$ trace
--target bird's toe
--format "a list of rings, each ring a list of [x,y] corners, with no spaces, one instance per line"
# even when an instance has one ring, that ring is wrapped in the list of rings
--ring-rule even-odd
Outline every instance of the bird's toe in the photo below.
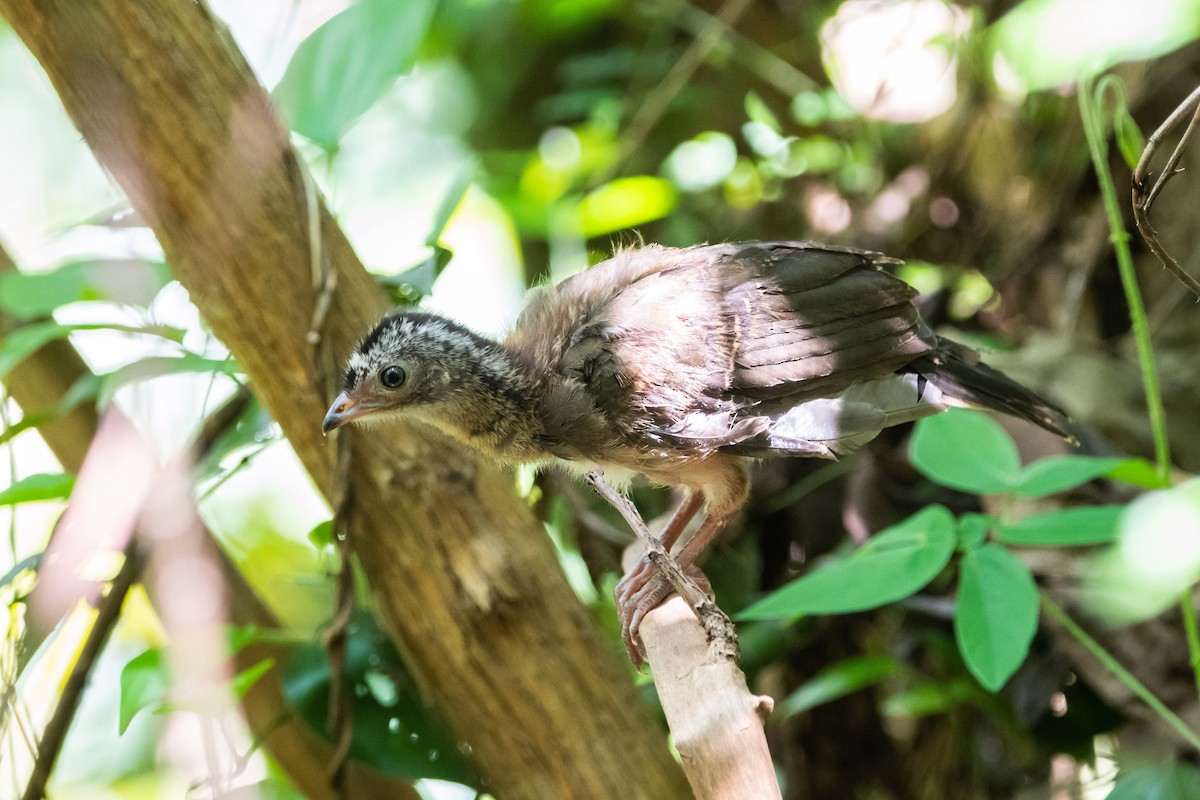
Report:
[[[657,570],[647,556],[643,555],[633,567],[624,575],[615,588],[614,594],[618,607],[626,605],[657,574]]]
[[[647,558],[642,558],[618,584],[614,592],[618,612],[621,623],[623,639],[631,660],[639,668],[644,662],[644,648],[640,635],[640,626],[646,615],[661,604],[673,591],[671,584],[653,565]],[[709,598],[713,596],[711,585],[704,574],[694,565],[686,565],[682,570]]]
[[[644,650],[639,631],[641,623],[647,613],[661,604],[671,591],[671,586],[662,576],[652,572],[636,591],[631,592],[617,600],[618,610],[622,625],[622,636],[631,660],[639,669],[644,662]]]

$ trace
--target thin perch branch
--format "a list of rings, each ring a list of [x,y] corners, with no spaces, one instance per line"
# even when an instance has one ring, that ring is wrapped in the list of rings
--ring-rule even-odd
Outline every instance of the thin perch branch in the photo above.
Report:
[[[1148,139],[1146,146],[1132,176],[1132,208],[1137,229],[1149,248],[1164,266],[1200,300],[1200,282],[1188,274],[1162,245],[1155,229],[1149,219],[1150,208],[1170,178],[1179,172],[1177,165],[1193,135],[1200,117],[1200,87],[1198,87],[1172,113]],[[1162,172],[1152,186],[1149,185],[1150,163],[1167,134],[1177,126],[1190,113],[1191,118],[1183,135],[1168,159]]]
[[[97,604],[97,616],[63,688],[59,701],[43,732],[34,766],[22,800],[42,800],[45,796],[46,785],[69,728],[73,720],[92,668],[118,619],[125,599],[140,571],[141,560],[137,552],[136,539],[131,539],[124,552],[124,563],[112,581],[108,592]]]
[[[587,482],[626,519],[657,568],[662,570],[679,593],[645,615],[638,630],[671,733],[696,800],[769,800],[782,797],[762,724],[773,707],[772,697],[751,695],[738,664],[738,642],[732,622],[680,568],[675,558],[665,550],[660,539],[652,535],[630,500],[609,487],[597,473],[588,473]],[[636,558],[633,547],[626,554]]]
[[[699,587],[680,567],[678,562],[665,548],[661,539],[651,534],[640,514],[628,497],[619,493],[606,483],[599,472],[589,472],[586,477],[588,484],[623,517],[633,530],[650,560],[677,593],[688,602],[705,633],[708,656],[715,660],[724,659],[736,664],[739,654],[739,647],[735,629],[731,620]],[[626,641],[632,659],[640,665],[639,655],[636,651],[636,631]]]
[[[764,720],[774,706],[771,697],[751,695],[737,661],[714,654],[688,603],[676,596],[646,615],[640,629],[658,694],[686,774],[697,800],[769,800],[782,797],[765,737]]]

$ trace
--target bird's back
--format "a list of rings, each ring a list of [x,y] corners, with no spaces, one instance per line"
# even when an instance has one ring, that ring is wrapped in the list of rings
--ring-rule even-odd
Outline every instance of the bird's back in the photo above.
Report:
[[[587,432],[585,406],[591,405],[630,447],[676,455],[703,456],[722,449],[758,454],[771,452],[829,454],[830,448],[796,436],[772,436],[772,432],[793,408],[882,381],[890,383],[898,370],[934,348],[937,339],[925,328],[911,302],[916,292],[878,267],[887,260],[875,254],[799,241],[707,245],[688,249],[650,248],[627,252],[533,296],[506,344],[530,374],[554,376],[557,401],[545,410],[551,440],[583,438],[582,458],[593,445],[614,446]],[[910,405],[917,400],[915,387],[898,400],[887,386],[880,398],[870,397],[866,401]]]

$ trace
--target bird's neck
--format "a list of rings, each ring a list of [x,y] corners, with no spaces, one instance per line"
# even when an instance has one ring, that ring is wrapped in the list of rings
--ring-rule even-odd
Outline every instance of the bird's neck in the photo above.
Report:
[[[523,463],[545,457],[536,444],[540,426],[536,408],[534,384],[501,344],[479,337],[476,345],[458,361],[458,368],[448,379],[454,383],[450,401],[429,407],[421,415],[424,420],[464,443],[504,463]]]

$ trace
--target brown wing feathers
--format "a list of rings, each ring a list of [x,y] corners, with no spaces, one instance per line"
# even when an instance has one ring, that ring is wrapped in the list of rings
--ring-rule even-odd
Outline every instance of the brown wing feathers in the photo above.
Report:
[[[916,293],[905,283],[878,270],[870,254],[776,245],[769,251],[770,257],[749,259],[752,274],[738,276],[741,282],[727,290],[729,313],[734,316],[737,333],[735,366],[728,392],[752,400],[794,398],[798,402],[807,398],[825,396],[862,379],[887,375],[933,347],[920,333],[920,320],[911,302]]]
[[[916,379],[895,386],[897,373],[914,373],[938,387],[945,398],[1015,414],[1061,434],[1067,421],[1058,409],[978,361],[973,351],[936,337],[921,320],[912,301],[916,290],[878,267],[893,260],[876,254],[804,242],[722,244],[678,250],[654,247],[618,254],[611,262],[541,291],[530,304],[505,344],[533,375],[559,375],[567,381],[555,391],[555,403],[568,405],[572,413],[547,408],[542,414],[548,441],[576,442],[570,449],[584,456],[605,437],[581,434],[579,418],[588,407],[601,413],[632,447],[675,448],[696,456],[720,449],[804,454],[844,452],[874,435],[880,427],[932,412]],[[829,407],[841,415],[825,426],[844,438],[845,448],[818,438],[808,442],[802,430],[807,415],[791,411],[818,399],[810,414],[821,414],[827,402],[852,387],[854,396]]]

